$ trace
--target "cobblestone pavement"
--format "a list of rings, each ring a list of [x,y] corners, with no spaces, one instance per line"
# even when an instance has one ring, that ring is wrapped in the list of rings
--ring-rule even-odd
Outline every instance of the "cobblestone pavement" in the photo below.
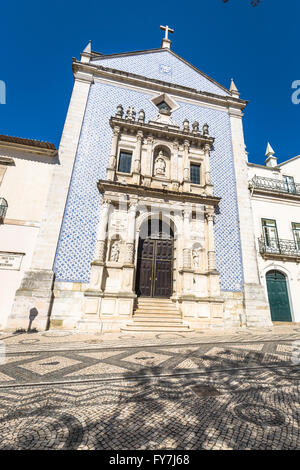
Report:
[[[183,337],[143,338],[126,342],[124,337],[118,345],[111,346],[112,339],[103,342],[88,343],[96,334],[71,341],[50,342],[49,337],[40,351],[28,343],[19,343],[23,339],[40,339],[41,335],[23,335],[6,341],[7,350],[6,361],[0,365],[0,449],[181,449],[300,449],[300,417],[299,390],[300,368],[292,359],[299,344],[300,334],[295,330],[288,334],[280,333],[269,335],[258,332],[241,338],[241,334],[215,337],[214,342],[196,335],[188,339]]]

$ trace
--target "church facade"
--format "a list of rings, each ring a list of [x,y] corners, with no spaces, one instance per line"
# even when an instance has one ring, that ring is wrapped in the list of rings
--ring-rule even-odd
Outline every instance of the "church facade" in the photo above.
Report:
[[[260,280],[248,178],[248,164],[244,141],[242,117],[247,101],[241,100],[234,82],[228,90],[207,76],[173,52],[167,34],[159,49],[105,56],[91,50],[90,43],[81,55],[81,60],[73,60],[74,86],[58,153],[59,164],[54,168],[43,219],[36,242],[30,268],[25,273],[14,300],[7,327],[12,328],[28,325],[28,313],[34,309],[37,313],[34,323],[37,328],[72,328],[114,330],[159,330],[167,326],[173,331],[184,331],[195,328],[225,328],[272,325],[265,288]]]

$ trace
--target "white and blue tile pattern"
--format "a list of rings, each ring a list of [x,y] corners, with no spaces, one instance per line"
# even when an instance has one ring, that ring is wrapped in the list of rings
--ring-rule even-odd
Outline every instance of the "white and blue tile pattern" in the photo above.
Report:
[[[229,95],[223,88],[218,86],[178,58],[167,50],[160,50],[155,52],[150,52],[134,55],[128,55],[113,57],[105,57],[92,61],[93,65],[98,65],[137,74],[149,78],[160,80],[171,83],[177,84],[191,88],[224,96]]]
[[[158,115],[150,101],[151,95],[111,85],[95,83],[91,87],[75,162],[54,265],[54,269],[57,281],[89,282],[90,264],[93,258],[99,214],[100,196],[97,187],[97,180],[105,178],[110,153],[112,134],[108,119],[114,115],[117,105],[121,103],[125,109],[132,104],[136,110],[145,109],[146,121]],[[241,291],[243,278],[238,220],[238,214],[233,157],[231,143],[231,134],[229,117],[227,113],[177,101],[180,106],[171,116],[180,126],[186,116],[190,122],[199,121],[201,127],[206,121],[210,127],[210,133],[215,139],[214,148],[211,153],[211,172],[215,195],[221,197],[220,212],[216,217],[215,232],[217,267],[220,272],[222,290]]]

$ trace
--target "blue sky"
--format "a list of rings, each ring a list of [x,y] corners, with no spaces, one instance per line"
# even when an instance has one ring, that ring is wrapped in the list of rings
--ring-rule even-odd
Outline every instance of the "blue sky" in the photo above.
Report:
[[[1,26],[0,33],[1,55],[0,80],[5,81],[7,89],[7,103],[0,106],[0,134],[5,134],[49,141],[58,146],[72,89],[73,81],[71,66],[72,57],[79,57],[88,40],[92,39],[92,49],[106,54],[160,47],[162,33],[158,26],[167,24],[175,29],[172,39],[172,50],[228,88],[232,76],[241,93],[241,98],[249,100],[244,119],[245,138],[250,161],[263,164],[266,144],[269,139],[280,161],[300,154],[299,129],[300,105],[292,104],[291,97],[293,91],[291,85],[294,80],[300,80],[299,35],[300,0],[261,0],[261,4],[254,8],[250,4],[250,0],[228,0],[227,4],[220,0],[159,1],[143,2],[135,0],[107,2],[93,0],[77,1],[50,0],[38,1],[6,1],[1,7]]]

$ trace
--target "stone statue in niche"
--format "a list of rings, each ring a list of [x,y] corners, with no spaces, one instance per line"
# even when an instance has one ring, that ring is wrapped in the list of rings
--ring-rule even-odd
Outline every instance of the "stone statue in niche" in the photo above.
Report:
[[[154,170],[154,174],[157,175],[162,175],[164,176],[166,172],[166,163],[164,157],[164,155],[162,151],[160,151],[155,161]]]
[[[115,241],[112,246],[111,251],[110,260],[116,262],[120,261],[119,260],[120,252],[119,243],[116,241]]]
[[[192,250],[192,252],[193,264],[194,268],[199,268],[199,261],[200,263],[199,255],[199,251],[196,249]]]

